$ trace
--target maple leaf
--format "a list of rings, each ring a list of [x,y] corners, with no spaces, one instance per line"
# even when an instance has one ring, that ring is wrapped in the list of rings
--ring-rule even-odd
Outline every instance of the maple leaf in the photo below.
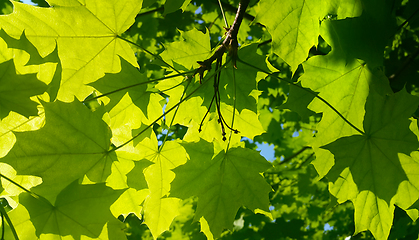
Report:
[[[360,2],[355,0],[349,1],[339,1],[339,4],[335,1],[324,1],[320,3],[316,0],[288,0],[284,1],[271,0],[262,2],[255,20],[265,25],[272,36],[272,48],[275,53],[291,66],[292,73],[296,70],[299,64],[307,59],[309,50],[318,43],[318,37],[320,33],[319,26],[319,20],[323,19],[328,14],[337,14],[339,18],[352,17],[359,16],[362,11],[362,6]]]
[[[419,197],[419,186],[417,174],[408,169],[412,168],[419,169],[419,162],[400,158],[400,154],[408,155],[419,147],[418,137],[409,129],[410,122],[408,119],[418,106],[419,98],[407,94],[404,90],[391,96],[382,96],[372,90],[368,98],[364,123],[365,134],[343,137],[323,147],[329,150],[334,154],[336,162],[327,176],[333,183],[329,189],[337,198],[340,203],[350,199],[355,205],[355,233],[369,229],[377,239],[387,239],[393,220],[394,203],[404,209],[410,207]]]
[[[361,132],[363,128],[362,122],[364,118],[364,108],[371,86],[376,87],[382,92],[388,92],[388,84],[386,78],[380,70],[372,69],[361,60],[353,60],[349,62],[339,61],[333,53],[326,56],[318,56],[311,58],[303,64],[305,73],[301,76],[300,80],[303,87],[307,87],[315,92],[319,92],[318,95],[334,108],[348,121],[354,126],[351,126],[330,107],[321,100],[315,97],[309,105],[309,109],[318,113],[322,112],[323,114],[321,121],[316,127],[318,132],[311,144],[316,153],[316,159],[313,163],[320,176],[324,176],[332,166],[334,162],[333,157],[328,151],[320,148],[320,147],[329,143],[343,136],[349,136],[360,132],[353,127],[357,127]]]
[[[144,203],[144,221],[149,228],[153,236],[156,238],[163,232],[169,229],[169,227],[173,220],[179,213],[178,207],[180,199],[167,196],[170,191],[170,184],[174,177],[174,173],[170,170],[186,162],[186,156],[185,151],[179,143],[175,142],[166,142],[163,146],[159,148],[155,134],[153,132],[148,136],[134,146],[140,151],[140,156],[154,163],[144,170],[144,174],[150,193]]]
[[[11,38],[2,28],[0,31],[0,39],[3,39],[7,46],[0,43],[0,47],[2,50],[2,56],[7,60],[14,58],[14,62],[20,64],[17,66],[16,72],[20,74],[38,73],[37,78],[43,82],[48,84],[48,88],[46,91],[49,95],[51,101],[55,100],[60,85],[62,69],[57,50],[56,49],[50,54],[44,58],[40,56],[37,50],[26,37],[25,32],[23,32],[19,39]],[[46,74],[41,74],[45,72],[54,72],[53,76]],[[27,57],[29,53],[29,60]]]
[[[28,193],[24,193],[19,196],[20,200],[20,205],[9,214],[14,220],[14,225],[21,239],[47,239],[58,236],[64,237],[70,235],[76,240],[80,240],[83,235],[95,239],[118,239],[126,239],[123,229],[123,224],[112,215],[109,209],[111,205],[125,190],[114,190],[102,184],[86,185],[79,185],[77,181],[72,183],[58,194],[56,202],[52,204],[47,200],[41,197],[36,198]],[[113,233],[106,236],[102,235],[105,227]]]
[[[320,28],[322,38],[332,47],[332,51],[339,52],[339,55],[346,61],[350,61],[353,59],[361,59],[367,63],[373,68],[383,65],[383,50],[387,43],[387,39],[393,35],[396,28],[396,25],[393,19],[382,13],[386,11],[390,11],[389,6],[385,6],[381,9],[376,11],[371,11],[371,8],[374,8],[374,3],[368,2],[364,8],[367,8],[360,17],[351,18],[335,21],[323,21]]]
[[[96,89],[102,93],[106,94],[110,98],[110,102],[106,105],[108,109],[114,108],[117,103],[120,102],[124,95],[128,93],[130,97],[133,104],[134,104],[141,110],[142,114],[136,116],[141,120],[145,117],[147,117],[147,107],[150,101],[150,96],[151,92],[147,92],[147,86],[148,80],[145,75],[140,73],[138,69],[133,66],[123,59],[121,59],[121,67],[122,71],[118,73],[112,74],[107,74],[102,78],[95,82],[90,84],[92,86]]]
[[[0,119],[2,119],[8,115],[10,111],[14,111],[23,115],[27,117],[32,116],[36,116],[38,112],[37,107],[38,104],[29,98],[43,93],[47,89],[47,85],[37,79],[36,74],[32,74],[20,75],[16,73],[15,65],[13,60],[9,60],[0,64],[0,72],[2,72],[0,79]]]
[[[113,134],[112,143],[118,146],[130,141],[132,134],[135,129],[139,129],[148,125],[163,114],[162,106],[160,103],[164,98],[160,94],[151,92],[149,84],[152,84],[153,80],[150,80],[136,68],[123,59],[121,59],[122,66],[122,71],[115,74],[107,74],[96,82],[89,84],[104,94],[99,96],[102,102],[106,103],[105,108],[108,110],[109,122]],[[131,143],[123,148],[128,151],[136,151]]]
[[[308,119],[309,116],[313,114],[313,112],[309,109],[307,107],[309,104],[314,98],[316,94],[316,93],[312,92],[310,95],[307,90],[308,89],[305,90],[301,88],[300,83],[296,83],[298,84],[298,86],[292,85],[290,85],[289,96],[287,100],[287,102],[280,106],[284,109],[289,109],[293,111],[298,113],[302,119]]]
[[[118,37],[134,22],[134,17],[141,8],[142,1],[138,0],[116,1],[109,0],[105,1],[99,0],[82,3],[75,0],[65,1],[55,0],[50,2],[51,8],[40,8],[17,2],[13,2],[14,10],[11,15],[0,16],[0,25],[11,37],[19,37],[24,30],[28,39],[38,50],[42,57],[49,55],[57,46],[62,68],[61,86],[58,93],[58,99],[70,102],[74,96],[81,100],[90,94],[93,89],[84,85],[94,81],[103,76],[104,72],[120,72],[120,63],[118,55],[129,61],[132,65],[137,66],[136,60],[132,50],[128,43]]]
[[[175,42],[169,44],[165,47],[165,51],[160,55],[166,62],[171,62],[182,65],[187,70],[193,67],[198,67],[197,61],[207,58],[211,50],[209,35],[209,32],[204,33],[196,29],[193,29],[189,31],[179,31],[183,40]]]
[[[292,0],[286,1],[281,1],[271,0],[269,1],[264,1],[255,20],[263,24],[267,27],[273,38],[273,43],[272,47],[274,52],[288,63],[291,67],[292,71],[295,71],[298,65],[306,59],[308,55],[308,51],[312,46],[317,44],[319,32],[319,24],[318,22],[321,17],[321,13],[319,10],[319,4],[314,1],[305,1],[301,0],[297,1]]]
[[[178,197],[184,199],[194,196],[198,196],[198,204],[195,216],[195,220],[199,220],[202,216],[206,220],[214,237],[218,237],[225,228],[231,229],[236,213],[241,206],[245,206],[252,210],[261,209],[265,211],[269,211],[268,207],[269,201],[268,194],[272,190],[260,174],[272,165],[253,150],[242,148],[234,148],[230,149],[226,152],[221,152],[214,156],[214,145],[203,140],[197,143],[187,143],[183,144],[189,156],[189,161],[185,164],[178,167],[173,170],[176,175],[175,179],[172,183],[170,196]]]
[[[113,162],[112,173],[106,180],[106,185],[111,187],[114,189],[124,189],[128,188],[114,204],[112,205],[111,210],[115,217],[121,214],[126,216],[130,213],[134,213],[137,217],[141,218],[142,207],[141,204],[150,193],[149,192],[146,180],[144,176],[144,169],[154,163],[143,159],[139,161],[136,157],[137,153],[131,154],[124,152],[116,151],[118,157],[118,161]],[[135,161],[130,159],[136,159]]]
[[[189,3],[192,1],[190,0],[166,0],[165,4],[164,5],[164,14],[167,14],[175,11],[179,9],[183,9],[181,10],[184,11]]]
[[[19,175],[23,175],[28,174],[42,177],[43,183],[32,190],[53,202],[57,194],[70,183],[86,174],[93,180],[102,180],[110,174],[111,162],[116,158],[113,153],[109,153],[111,133],[105,122],[96,114],[91,112],[82,104],[78,101],[71,103],[64,103],[60,102],[50,103],[44,103],[46,124],[41,129],[31,132],[15,132],[17,140],[15,144],[8,154],[1,161],[8,164],[15,168]]]

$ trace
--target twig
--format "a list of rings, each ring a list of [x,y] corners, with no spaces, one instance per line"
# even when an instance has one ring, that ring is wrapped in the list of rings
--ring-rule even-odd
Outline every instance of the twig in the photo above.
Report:
[[[235,19],[229,30],[227,31],[225,40],[222,43],[220,47],[218,47],[211,57],[203,61],[198,61],[200,67],[196,71],[194,75],[198,73],[200,77],[200,81],[202,80],[204,75],[205,71],[210,71],[212,63],[217,59],[221,58],[228,49],[230,55],[231,55],[234,67],[236,67],[237,52],[238,46],[237,35],[244,16],[246,10],[250,0],[240,0],[239,7],[237,11]]]
[[[279,166],[289,162],[294,158],[301,154],[302,153],[306,150],[312,147],[307,146],[304,146],[304,147],[290,156],[286,158],[277,165]]]
[[[225,23],[225,27],[228,28],[229,28],[229,26],[224,12],[222,4],[220,0],[218,0],[218,1],[222,15]]]

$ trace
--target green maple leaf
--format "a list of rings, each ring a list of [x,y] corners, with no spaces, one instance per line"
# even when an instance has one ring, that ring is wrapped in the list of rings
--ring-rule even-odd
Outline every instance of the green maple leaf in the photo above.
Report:
[[[59,89],[61,80],[62,68],[60,60],[58,56],[58,50],[56,49],[50,54],[44,58],[40,56],[37,50],[27,38],[24,31],[19,39],[15,39],[7,35],[7,34],[2,28],[0,31],[0,36],[7,44],[8,48],[18,49],[22,50],[30,54],[30,58],[26,65],[46,65],[46,63],[52,63],[56,64],[55,69],[43,70],[44,71],[53,71],[54,73],[51,79],[45,79],[44,82],[49,82],[47,92],[50,97],[50,102],[56,99]],[[12,54],[15,55],[10,57],[16,58],[16,54]],[[25,63],[21,59],[20,63]],[[38,71],[41,72],[41,70]]]
[[[127,176],[127,182],[128,186],[137,190],[139,190],[144,189],[148,187],[147,184],[146,180],[144,176],[144,169],[152,164],[152,162],[145,160],[141,160],[143,161],[139,161],[135,162],[135,167],[131,170]]]
[[[127,239],[122,229],[124,225],[111,214],[110,207],[125,190],[114,190],[102,184],[86,185],[79,185],[76,180],[62,191],[57,197],[56,203],[52,204],[47,200],[41,197],[36,198],[28,193],[24,193],[19,196],[20,205],[10,213],[10,217],[14,220],[13,223],[21,239],[53,239],[70,235],[75,239],[78,240],[85,236],[96,239]],[[108,232],[109,236],[103,236],[104,229]]]
[[[0,31],[0,37],[7,45],[0,44],[2,55],[5,61],[13,58],[16,65],[17,62],[16,70],[19,74],[27,74],[37,72],[39,79],[45,83],[48,83],[48,88],[46,91],[49,95],[51,101],[55,100],[57,95],[61,79],[62,70],[58,55],[57,48],[50,54],[44,58],[40,56],[37,50],[26,37],[24,31],[19,39],[11,38],[2,28]],[[46,74],[44,73],[54,73],[54,75]]]
[[[382,92],[387,92],[388,81],[380,70],[372,69],[361,60],[353,60],[348,62],[340,61],[339,56],[332,53],[326,56],[318,56],[311,58],[303,64],[305,73],[301,76],[300,80],[303,87],[308,87],[326,101],[340,113],[345,118],[362,132],[363,127],[362,123],[364,118],[364,106],[371,87],[375,87]],[[308,108],[318,113],[323,113],[322,119],[316,127],[318,132],[312,143],[311,143],[316,153],[316,159],[313,163],[320,176],[324,176],[333,165],[333,156],[326,150],[318,148],[344,136],[348,136],[360,133],[341,118],[333,109],[317,98],[313,99]]]
[[[273,41],[272,48],[275,53],[291,66],[292,71],[295,71],[300,63],[306,59],[308,55],[308,51],[312,46],[317,45],[319,32],[319,19],[321,19],[323,13],[319,9],[320,6],[317,1],[292,0],[282,1],[271,0],[262,2],[261,7],[255,21],[259,22],[265,25],[272,36]]]
[[[190,0],[166,0],[165,4],[164,5],[164,14],[167,14],[175,11],[179,9],[183,9],[181,10],[184,11],[189,3],[192,1]]]
[[[198,67],[199,65],[196,61],[201,61],[206,59],[208,57],[211,50],[209,35],[209,31],[204,33],[196,29],[193,29],[189,31],[179,31],[183,40],[172,43],[167,44],[165,51],[161,55],[162,59],[168,62],[179,64],[187,70],[191,69],[193,67]]]
[[[167,196],[170,190],[170,184],[174,178],[174,173],[170,170],[186,162],[186,153],[182,146],[178,143],[173,141],[167,142],[163,146],[159,148],[155,134],[152,132],[149,136],[145,138],[135,146],[139,151],[141,157],[155,163],[144,169],[144,174],[150,193],[144,203],[144,221],[149,228],[153,236],[156,238],[163,232],[168,230],[174,218],[179,215],[178,205],[180,200],[176,198],[168,197]],[[131,179],[129,183],[133,183]]]
[[[393,36],[396,26],[394,19],[383,13],[391,12],[392,5],[371,1],[364,4],[367,4],[363,7],[366,9],[360,17],[334,21],[323,21],[320,29],[321,35],[327,43],[331,46],[333,51],[338,52],[344,60],[349,61],[352,59],[361,59],[368,63],[372,67],[383,65],[383,54],[384,48],[387,44],[387,39]],[[376,4],[383,5],[380,9],[376,11]]]
[[[126,216],[130,213],[135,213],[137,217],[141,218],[142,207],[141,204],[149,194],[149,192],[146,180],[144,176],[144,169],[152,164],[152,162],[143,159],[138,161],[137,155],[139,154],[116,151],[118,157],[118,161],[114,161],[111,169],[112,173],[106,180],[106,185],[111,187],[114,189],[124,189],[129,188],[121,196],[116,203],[112,205],[111,211],[116,216],[122,214]]]
[[[58,95],[58,99],[71,102],[75,95],[79,99],[83,99],[91,93],[92,89],[85,85],[94,81],[103,76],[104,72],[120,72],[120,61],[118,55],[129,61],[132,65],[137,66],[136,59],[128,43],[117,36],[121,34],[133,24],[135,16],[141,8],[142,0],[118,1],[89,1],[85,3],[74,0],[66,1],[50,0],[51,8],[39,8],[13,1],[14,11],[11,15],[0,16],[0,25],[12,37],[19,37],[24,30],[28,39],[38,50],[42,57],[49,55],[57,47],[63,71],[60,89]]]
[[[110,173],[111,163],[116,159],[115,152],[109,154],[111,133],[108,127],[98,114],[93,113],[81,103],[76,101],[72,103],[64,103],[60,102],[50,103],[44,103],[46,124],[39,130],[20,133],[21,132],[15,132],[17,140],[15,144],[8,154],[3,158],[0,161],[9,164],[16,170],[19,175],[23,175],[27,174],[42,177],[43,183],[32,190],[52,202],[53,202],[58,193],[70,183],[86,174],[92,181],[103,181]]]
[[[340,203],[350,199],[355,205],[355,233],[369,229],[377,239],[387,239],[393,221],[394,203],[405,210],[409,207],[419,198],[419,180],[416,172],[411,169],[419,169],[419,162],[409,158],[401,158],[403,154],[408,155],[413,151],[417,150],[419,146],[418,138],[409,128],[410,123],[408,119],[417,108],[419,103],[419,99],[408,94],[404,90],[391,96],[381,96],[372,90],[367,100],[365,118],[363,123],[365,131],[365,135],[355,135],[341,138],[323,147],[329,150],[334,154],[336,162],[327,176],[333,183],[329,189],[337,198]]]
[[[358,16],[362,11],[362,7],[361,2],[356,0],[339,2],[333,1],[301,0],[296,1],[294,0],[279,1],[275,0],[270,0],[262,2],[255,20],[265,25],[272,36],[272,48],[275,53],[291,66],[291,70],[295,71],[300,63],[306,60],[309,50],[318,43],[318,37],[320,33],[319,26],[319,21],[329,14],[337,14],[338,18],[353,17]]]
[[[142,113],[136,116],[138,119],[148,122],[142,118],[147,117],[147,108],[149,104],[150,100],[150,96],[151,92],[147,92],[147,84],[148,80],[146,76],[140,73],[138,69],[133,66],[123,59],[121,59],[121,65],[122,71],[118,73],[114,74],[107,74],[96,82],[89,84],[104,94],[112,93],[106,96],[110,98],[110,102],[105,106],[110,110],[116,106],[119,103],[126,93],[128,93],[131,99],[132,103],[136,105]]]
[[[269,199],[268,195],[272,190],[260,174],[272,165],[262,157],[256,151],[243,148],[234,148],[230,149],[226,152],[223,151],[214,156],[214,148],[212,144],[202,140],[197,143],[187,143],[183,144],[189,156],[189,161],[185,164],[174,169],[176,177],[171,186],[170,196],[178,197],[184,199],[194,196],[198,196],[198,204],[195,216],[195,220],[199,220],[202,216],[206,220],[214,237],[218,237],[225,228],[232,228],[234,219],[238,210],[241,206],[245,206],[252,210],[261,209],[268,212]]]
[[[314,98],[315,96],[315,93],[310,94],[309,92],[299,87],[298,86],[290,85],[289,96],[286,103],[280,106],[284,109],[289,109],[293,111],[298,113],[303,120],[307,119],[314,113],[309,109],[307,107]]]
[[[21,75],[17,74],[13,60],[9,60],[0,64],[0,72],[2,73],[0,77],[0,119],[2,119],[8,115],[10,111],[14,111],[27,117],[32,116],[36,116],[38,113],[37,106],[38,104],[30,99],[30,97],[44,93],[47,88],[47,85],[37,79],[36,74],[31,74]]]

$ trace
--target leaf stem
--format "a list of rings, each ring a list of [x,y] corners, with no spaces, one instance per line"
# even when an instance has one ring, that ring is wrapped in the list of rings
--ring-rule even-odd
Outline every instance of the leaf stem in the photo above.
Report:
[[[291,161],[292,159],[296,157],[302,153],[306,150],[312,148],[308,146],[304,146],[303,148],[284,159],[283,161],[279,162],[278,166],[279,166]]]
[[[5,230],[5,225],[3,212],[0,212],[1,217],[2,229],[1,240],[4,240]]]
[[[0,178],[3,178],[20,188],[34,197],[34,198],[39,199],[39,196],[36,194],[30,191],[21,185],[11,179],[0,173]]]
[[[171,127],[172,126],[177,113],[179,108],[179,105],[177,106],[170,123],[168,127],[168,132],[166,134],[164,139],[162,143],[159,147],[158,150],[161,151],[163,147],[167,140],[169,133],[169,131]],[[182,101],[183,97],[184,97],[187,90],[190,85],[191,81],[192,83],[192,79],[193,78],[189,79],[188,83],[183,92],[181,96],[180,101]]]
[[[234,121],[235,117],[236,103],[236,85],[235,70],[237,70],[233,67],[232,69],[233,73],[233,111],[232,118],[231,129],[229,137],[229,141],[228,141],[226,149],[227,149],[228,151],[231,140],[232,134],[234,130]],[[234,133],[238,133],[238,131],[236,129]]]
[[[190,70],[192,71],[189,71],[172,75],[156,79],[139,83],[127,86],[110,92],[88,99],[84,100],[83,103],[84,103],[101,98],[118,92],[124,90],[141,85],[155,82],[168,79],[185,75],[190,74],[194,72],[194,70]]]
[[[229,28],[229,26],[224,12],[223,7],[220,0],[218,0],[218,1],[222,15],[224,20],[225,26],[227,28]]]
[[[336,113],[341,118],[349,125],[358,132],[363,135],[365,135],[365,132],[364,132],[354,125],[348,120],[335,108],[329,103],[324,99],[311,91],[299,85],[285,79],[280,78],[258,67],[248,63],[239,59],[236,59],[240,62],[246,65],[254,68],[277,79],[281,81],[284,81],[301,89],[307,92],[312,95],[324,103]]]
[[[9,225],[10,228],[15,239],[18,240],[19,240],[19,238],[15,229],[11,220],[8,215],[3,206],[0,206],[0,213],[2,214],[2,218],[3,220],[3,215]],[[2,222],[3,227],[4,229],[4,222]]]

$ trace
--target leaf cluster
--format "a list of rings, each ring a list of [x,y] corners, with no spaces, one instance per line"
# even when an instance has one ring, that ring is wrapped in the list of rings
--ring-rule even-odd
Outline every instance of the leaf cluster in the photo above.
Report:
[[[418,237],[419,230],[415,222],[419,215],[419,153],[418,106],[419,4],[415,1],[317,0],[225,0],[221,1],[187,0],[36,0],[31,5],[17,1],[0,1],[0,191],[1,239],[346,239],[410,239]],[[270,157],[260,155],[261,146],[271,146]]]

